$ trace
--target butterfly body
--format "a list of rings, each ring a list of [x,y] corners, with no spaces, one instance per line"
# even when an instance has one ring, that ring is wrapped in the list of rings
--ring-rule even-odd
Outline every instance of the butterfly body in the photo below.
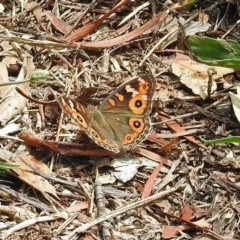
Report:
[[[107,97],[102,102],[99,107],[88,105],[87,108],[74,100],[69,99],[65,97],[59,99],[59,103],[65,112],[77,122],[81,129],[85,131],[88,136],[97,144],[113,152],[117,153],[126,150],[130,150],[134,148],[146,138],[151,128],[151,122],[149,116],[148,116],[151,110],[153,93],[156,83],[152,75],[144,75],[129,81],[121,85]]]

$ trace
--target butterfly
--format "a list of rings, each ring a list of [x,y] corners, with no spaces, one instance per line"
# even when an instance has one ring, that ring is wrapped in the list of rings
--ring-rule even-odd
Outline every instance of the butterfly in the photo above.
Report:
[[[80,129],[85,131],[88,136],[97,144],[102,147],[113,152],[117,153],[128,150],[132,150],[146,138],[151,128],[151,121],[149,115],[152,109],[153,95],[156,84],[155,78],[151,75],[142,75],[124,83],[118,87],[105,98],[99,106],[88,105],[87,108],[75,100],[65,97],[59,98],[58,101],[64,112],[74,120],[79,125]]]

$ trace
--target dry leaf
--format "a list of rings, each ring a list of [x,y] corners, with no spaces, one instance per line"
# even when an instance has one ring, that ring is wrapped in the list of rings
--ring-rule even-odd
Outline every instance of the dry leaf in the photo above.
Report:
[[[208,95],[208,91],[209,77],[208,72],[210,68],[210,67],[204,64],[200,63],[194,61],[188,57],[184,56],[183,56],[180,61],[180,56],[179,54],[176,58],[177,61],[172,63],[172,71],[175,75],[179,77],[181,82],[186,86],[192,90],[194,94],[201,96],[202,99],[205,99]],[[224,76],[222,75],[229,73],[233,71],[233,69],[226,68],[220,67],[214,67],[214,70],[216,70],[217,74],[212,76],[212,80],[213,80],[211,88],[211,93],[212,93],[216,90],[217,86],[215,80],[218,80]]]
[[[20,159],[22,158],[26,161],[32,166],[41,171],[44,173],[49,174],[50,170],[49,169],[45,164],[38,161],[32,156],[27,152],[21,152],[10,161],[13,163],[20,166],[21,167],[11,170],[13,171],[15,176],[33,188],[43,193],[49,193],[56,197],[58,199],[55,189],[47,180],[37,174]]]

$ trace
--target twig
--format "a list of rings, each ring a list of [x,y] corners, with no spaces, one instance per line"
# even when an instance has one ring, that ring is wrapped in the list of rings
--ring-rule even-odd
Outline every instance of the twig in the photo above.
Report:
[[[131,203],[110,213],[104,215],[96,219],[91,222],[81,226],[75,229],[71,234],[66,237],[66,240],[70,240],[78,233],[84,232],[88,229],[102,222],[113,218],[119,216],[117,215],[123,214],[139,207],[152,203],[152,202],[161,198],[167,195],[176,191],[180,188],[184,186],[182,184],[181,186],[177,186],[165,191],[159,193],[149,197],[149,198],[141,200],[137,202]]]

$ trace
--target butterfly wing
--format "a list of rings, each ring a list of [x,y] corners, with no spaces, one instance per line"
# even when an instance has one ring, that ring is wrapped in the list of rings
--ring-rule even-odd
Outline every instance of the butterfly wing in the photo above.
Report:
[[[94,106],[90,105],[86,108],[81,104],[74,99],[70,99],[66,97],[57,99],[60,105],[64,111],[66,113],[79,125],[80,129],[85,131],[88,136],[96,143],[101,146],[109,150],[117,153],[120,152],[118,145],[114,140],[114,135],[111,129],[104,119],[100,111]]]
[[[115,141],[119,146],[120,149],[132,149],[146,138],[150,130],[151,126],[151,121],[148,115],[151,111],[152,105],[153,94],[156,84],[155,78],[151,75],[144,75],[133,79],[125,83],[120,86],[107,97],[102,103],[99,108],[99,110],[102,114],[115,135]]]
[[[88,127],[89,122],[91,121],[91,117],[88,112],[87,108],[86,108],[81,104],[77,102],[76,101],[66,97],[61,97],[63,98],[59,98],[58,101],[59,105],[61,106],[65,113],[66,113],[80,126],[81,130],[82,130],[86,131]]]

